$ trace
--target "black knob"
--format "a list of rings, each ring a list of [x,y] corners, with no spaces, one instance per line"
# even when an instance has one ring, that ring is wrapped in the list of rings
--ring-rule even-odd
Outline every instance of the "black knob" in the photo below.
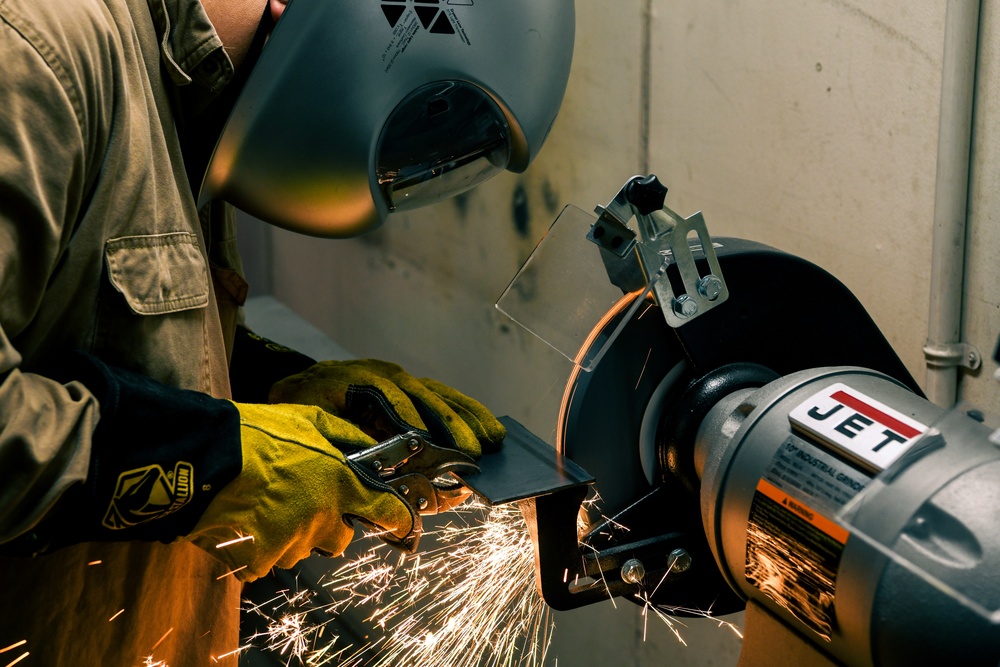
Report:
[[[660,182],[656,176],[652,174],[643,178],[633,180],[629,185],[626,192],[628,200],[641,215],[646,215],[663,208],[668,189]]]

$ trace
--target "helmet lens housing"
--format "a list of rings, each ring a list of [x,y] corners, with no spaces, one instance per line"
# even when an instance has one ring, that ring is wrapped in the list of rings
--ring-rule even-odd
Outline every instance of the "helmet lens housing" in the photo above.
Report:
[[[511,157],[511,132],[504,115],[492,98],[479,87],[464,82],[442,81],[426,85],[412,92],[390,114],[379,140],[376,159],[376,173],[379,185],[390,211],[409,210],[439,201],[466,191],[504,170]]]

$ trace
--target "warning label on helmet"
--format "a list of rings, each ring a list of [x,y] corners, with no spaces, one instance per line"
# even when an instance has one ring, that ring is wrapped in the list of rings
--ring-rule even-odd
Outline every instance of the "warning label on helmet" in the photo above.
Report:
[[[388,45],[383,49],[382,56],[384,71],[388,72],[399,58],[407,49],[416,35],[422,32],[442,38],[448,36],[459,39],[467,45],[471,43],[454,6],[472,7],[475,0],[382,0],[379,6],[392,32],[392,37]]]

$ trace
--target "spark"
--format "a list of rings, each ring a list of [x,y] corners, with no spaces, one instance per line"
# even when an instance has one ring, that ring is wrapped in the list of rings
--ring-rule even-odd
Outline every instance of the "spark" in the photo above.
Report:
[[[95,560],[87,563],[88,566],[93,566],[101,564],[104,561],[100,560]]]
[[[249,540],[254,541],[254,535],[245,535],[234,539],[217,544],[215,548],[220,549]]]
[[[482,522],[449,523],[434,534],[442,546],[425,552],[408,567],[398,567],[384,591],[372,616],[386,630],[385,640],[374,657],[365,663],[377,667],[401,664],[423,665],[440,664],[459,666],[540,665],[550,644],[553,625],[549,609],[535,590],[533,549],[529,534],[516,505],[499,506],[487,509],[473,504],[468,509],[483,516]]]
[[[149,655],[144,659],[143,667],[170,667],[166,662],[161,660],[155,662],[153,655]]]
[[[533,547],[526,527],[516,504],[486,508],[471,502],[456,509],[456,520],[424,535],[424,540],[432,537],[440,544],[413,557],[400,557],[381,544],[325,576],[321,585],[331,593],[332,602],[319,604],[312,591],[295,594],[286,591],[270,601],[253,606],[249,611],[266,615],[271,605],[277,613],[261,636],[270,650],[312,667],[329,664],[334,660],[343,667],[387,667],[391,665],[448,665],[456,667],[537,667],[543,664],[554,626],[550,610],[535,589]],[[365,646],[336,646],[340,636],[318,641],[323,629],[338,613],[350,608],[363,609],[372,628]],[[306,617],[324,614],[330,617],[314,625]]]
[[[125,610],[126,609],[122,608],[107,620],[110,622],[112,621],[116,618],[122,614]]]
[[[554,617],[534,586],[534,552],[529,532],[516,504],[488,508],[469,502],[455,509],[454,520],[441,528],[425,533],[424,540],[436,539],[436,545],[410,557],[377,542],[368,551],[326,574],[316,586],[299,592],[281,590],[272,599],[249,606],[243,611],[264,617],[267,626],[238,651],[254,646],[281,656],[284,665],[358,667],[445,665],[457,667],[541,667],[547,659],[554,631]],[[735,625],[711,616],[711,611],[671,608],[651,601],[663,578],[650,590],[644,588],[636,597],[645,619],[657,617],[684,646],[680,628],[684,624],[670,615],[677,612],[707,617],[741,635]],[[366,633],[357,647],[335,633],[323,634],[327,626],[346,610],[363,613]],[[627,527],[603,517],[601,531],[628,531]],[[603,571],[586,585],[603,587],[610,593]],[[589,507],[600,498],[585,501]]]
[[[646,358],[644,362],[638,378],[634,389],[638,389],[640,383],[646,369],[647,368],[652,351],[652,348],[649,348]]]
[[[14,649],[23,645],[27,643],[27,639],[23,639],[11,645],[4,648],[0,649],[0,654]]]
[[[154,651],[166,638],[168,636],[173,632],[174,628],[172,626],[153,646],[150,651]]]
[[[252,647],[248,644],[240,647],[234,650],[220,655],[216,658],[215,656],[212,657],[213,661],[217,663],[219,660],[236,655]]]
[[[16,664],[20,662],[29,656],[30,652],[26,651],[17,658],[12,661],[5,666],[7,667],[11,667]]]
[[[235,574],[235,573],[247,568],[247,565],[243,565],[243,566],[236,568],[225,573],[217,577],[216,576],[216,580],[220,580],[228,576]]]

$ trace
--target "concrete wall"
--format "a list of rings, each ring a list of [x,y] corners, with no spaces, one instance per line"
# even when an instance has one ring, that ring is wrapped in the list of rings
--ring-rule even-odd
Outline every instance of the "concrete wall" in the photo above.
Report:
[[[922,379],[929,287],[929,267],[945,3],[901,0],[615,0],[578,0],[577,49],[565,105],[541,156],[524,175],[505,174],[461,198],[393,219],[384,229],[357,240],[324,242],[275,230],[268,275],[276,295],[355,354],[396,360],[417,374],[434,376],[477,397],[552,441],[559,403],[569,367],[563,358],[496,312],[494,302],[565,203],[589,209],[608,200],[631,174],[653,170],[671,189],[667,204],[683,215],[702,209],[712,233],[756,239],[807,258],[839,277],[865,305],[916,378]],[[1000,17],[993,3],[984,3],[972,185],[967,335],[989,358],[1000,326],[996,183],[1000,177],[998,76]],[[686,648],[654,620],[647,629],[637,607],[619,602],[558,615],[553,655],[561,665],[734,665],[740,644],[729,632],[697,620],[683,630]],[[989,359],[985,370],[962,384],[963,393],[987,410],[1000,411]]]

